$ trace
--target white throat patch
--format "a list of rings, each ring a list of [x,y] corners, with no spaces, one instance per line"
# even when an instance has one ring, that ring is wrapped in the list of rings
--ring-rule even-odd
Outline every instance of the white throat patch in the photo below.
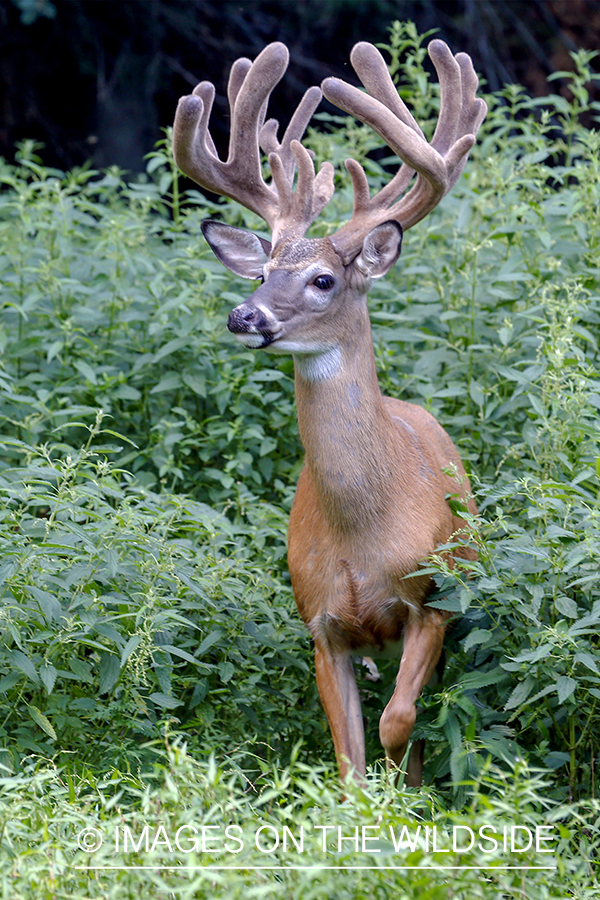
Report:
[[[333,377],[340,371],[342,364],[342,354],[338,345],[323,351],[314,353],[297,353],[293,354],[294,364],[299,375],[305,380],[309,382],[317,382],[327,380]]]

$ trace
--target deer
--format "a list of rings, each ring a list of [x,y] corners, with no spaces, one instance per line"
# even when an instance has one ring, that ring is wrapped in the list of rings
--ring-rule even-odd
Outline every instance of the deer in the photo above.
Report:
[[[392,652],[401,656],[393,693],[380,718],[379,735],[388,768],[401,770],[416,719],[418,699],[437,666],[451,613],[426,603],[436,585],[425,562],[464,532],[465,522],[449,499],[457,497],[472,517],[477,511],[467,476],[451,437],[422,406],[382,395],[378,382],[367,299],[370,283],[386,275],[399,257],[403,234],[433,210],[459,179],[488,107],[477,95],[478,80],[469,55],[455,54],[438,38],[427,46],[440,83],[440,110],[432,140],[428,141],[397,90],[382,56],[372,43],[356,43],[350,60],[365,90],[333,76],[305,91],[280,141],[278,121],[266,118],[269,96],[288,68],[289,52],[280,41],[267,45],[253,61],[240,57],[231,68],[227,91],[231,117],[228,158],[221,160],[208,127],[216,89],[206,80],[179,101],[173,129],[173,155],[180,170],[205,190],[232,199],[264,220],[273,240],[211,218],[202,222],[202,233],[218,259],[237,276],[261,282],[252,294],[229,314],[227,327],[244,347],[293,356],[298,429],[305,456],[290,514],[288,536],[288,564],[296,606],[313,639],[317,688],[328,722],[341,778],[366,778],[365,737],[354,659]],[[396,173],[373,197],[363,166],[351,158],[344,162],[353,188],[353,212],[341,229],[322,238],[305,235],[334,194],[334,168],[327,160],[316,172],[312,154],[301,141],[322,97],[371,128],[400,160]],[[405,785],[421,785],[424,741],[414,741],[405,766]],[[451,559],[474,560],[477,550],[459,538]],[[263,175],[261,152],[267,156],[271,176],[268,182]]]

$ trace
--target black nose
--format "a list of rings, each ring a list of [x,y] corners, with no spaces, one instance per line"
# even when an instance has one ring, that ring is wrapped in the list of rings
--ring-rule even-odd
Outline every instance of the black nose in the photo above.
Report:
[[[242,304],[234,309],[229,316],[227,326],[230,331],[234,333],[246,333],[252,328],[258,330],[266,324],[264,317],[257,308],[248,304]]]

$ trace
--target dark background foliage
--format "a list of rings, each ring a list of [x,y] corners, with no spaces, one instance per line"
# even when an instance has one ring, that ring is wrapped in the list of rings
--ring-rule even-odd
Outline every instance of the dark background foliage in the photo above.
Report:
[[[171,124],[177,98],[205,78],[217,84],[216,128],[226,129],[227,115],[224,86],[231,61],[244,54],[253,58],[269,40],[280,39],[289,45],[294,63],[274,99],[274,116],[295,104],[299,93],[331,73],[348,77],[348,52],[357,40],[385,41],[390,21],[412,19],[421,33],[434,28],[452,46],[470,53],[489,90],[497,90],[506,83],[523,83],[534,96],[548,94],[547,76],[555,71],[573,69],[569,53],[577,48],[600,49],[600,0],[341,0],[140,0],[0,0],[0,155],[12,158],[15,141],[28,137],[46,143],[45,162],[66,168],[92,158],[97,167],[117,164],[129,170],[141,171],[143,155],[151,150],[161,127]]]

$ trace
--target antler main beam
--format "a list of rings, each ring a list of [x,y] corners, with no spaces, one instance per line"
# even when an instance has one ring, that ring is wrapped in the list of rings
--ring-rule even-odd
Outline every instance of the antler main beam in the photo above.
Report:
[[[227,161],[220,160],[208,128],[215,90],[211,82],[203,82],[179,102],[174,125],[174,158],[181,169],[202,187],[235,200],[262,217],[273,232],[273,240],[302,237],[333,195],[333,167],[326,161],[316,175],[310,153],[299,143],[322,96],[372,128],[403,162],[393,179],[372,198],[364,170],[354,159],[345,160],[354,187],[354,206],[351,220],[330,238],[335,248],[346,263],[359,253],[363,240],[373,227],[387,220],[397,220],[405,230],[420,221],[457,182],[487,110],[485,102],[475,97],[478,81],[469,56],[461,52],[454,57],[445,43],[435,39],[427,47],[440,81],[440,113],[433,138],[430,144],[398,93],[381,54],[373,45],[362,41],[354,47],[350,59],[367,92],[360,90],[337,78],[326,78],[321,89],[312,86],[301,100],[280,143],[277,138],[278,122],[272,119],[265,122],[268,99],[287,69],[289,53],[281,42],[268,45],[253,62],[242,57],[233,64],[227,89],[231,113],[231,131]],[[262,176],[261,149],[268,157],[273,181],[268,185]],[[408,190],[416,171],[415,186]]]
[[[353,48],[350,60],[368,93],[362,91],[337,78],[327,78],[322,85],[324,96],[331,102],[373,129],[403,162],[395,177],[372,199],[364,169],[354,160],[345,161],[354,186],[354,208],[351,220],[331,238],[342,258],[352,258],[359,250],[365,235],[374,227],[387,219],[397,220],[405,230],[418,222],[433,209],[458,180],[487,109],[485,102],[475,97],[478,81],[470,57],[462,52],[454,56],[442,40],[433,40],[427,48],[438,74],[440,85],[440,114],[432,141],[428,143],[414,118],[398,94],[381,54],[373,45],[362,41]],[[418,175],[415,185],[408,193],[404,194],[416,171]]]
[[[272,91],[287,69],[289,54],[284,44],[276,42],[266,46],[253,63],[243,57],[232,65],[228,86],[228,96],[231,113],[231,129],[227,161],[219,159],[208,125],[215,94],[214,86],[209,82],[201,82],[192,93],[179,101],[174,124],[174,149],[175,161],[182,171],[202,187],[235,200],[262,217],[273,231],[274,241],[284,233],[293,236],[302,236],[333,195],[333,167],[326,162],[316,176],[310,153],[299,143],[322,96],[321,90],[314,86],[306,92],[294,114],[280,144],[277,138],[278,122],[272,118],[265,123],[267,104]],[[269,185],[263,180],[260,154],[261,149],[267,154],[274,182]],[[297,191],[292,191],[296,166],[298,170]]]

